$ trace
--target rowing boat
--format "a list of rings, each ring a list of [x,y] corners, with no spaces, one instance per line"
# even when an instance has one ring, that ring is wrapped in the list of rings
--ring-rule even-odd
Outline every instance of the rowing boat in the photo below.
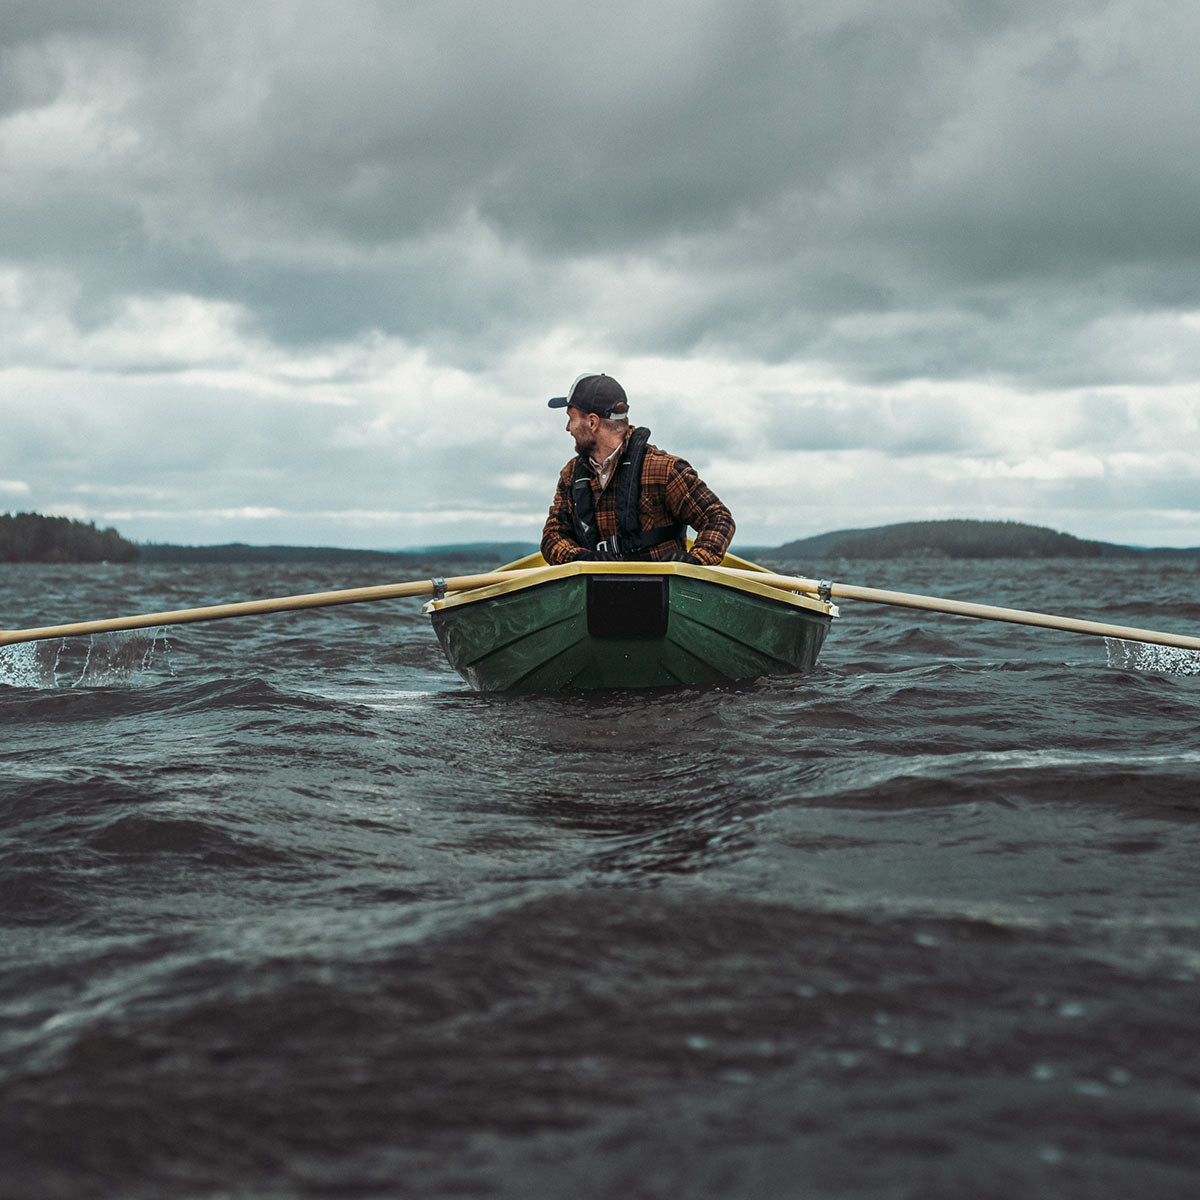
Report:
[[[513,572],[513,579],[438,597],[424,607],[450,664],[476,690],[530,692],[568,689],[637,688],[700,684],[806,671],[813,667],[837,608],[826,599],[755,580],[754,573],[773,579],[765,569],[730,554],[721,565],[740,574],[683,562],[576,562],[550,567],[536,554],[501,567],[497,574]]]

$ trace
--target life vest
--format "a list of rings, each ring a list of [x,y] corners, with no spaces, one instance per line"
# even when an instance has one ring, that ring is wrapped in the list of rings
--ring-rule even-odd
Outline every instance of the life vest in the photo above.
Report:
[[[639,559],[648,557],[647,551],[667,541],[683,539],[687,525],[681,522],[648,530],[640,529],[640,500],[642,488],[642,469],[650,429],[642,427],[634,430],[628,441],[625,453],[615,470],[615,476],[608,486],[615,488],[617,534],[600,541],[592,485],[592,473],[583,455],[577,459],[571,486],[571,494],[575,540],[584,548],[597,553],[606,559]]]

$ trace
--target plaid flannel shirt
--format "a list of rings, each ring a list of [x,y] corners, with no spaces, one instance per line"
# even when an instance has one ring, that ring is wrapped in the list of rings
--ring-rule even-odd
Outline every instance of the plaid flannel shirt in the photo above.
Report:
[[[659,561],[685,559],[704,565],[720,565],[736,528],[729,510],[700,478],[690,464],[647,443],[642,470],[642,485],[639,505],[642,531],[683,522],[697,532],[690,553],[683,538],[666,541],[645,551],[650,559]],[[576,542],[571,490],[577,459],[570,460],[560,473],[553,503],[543,530],[541,552],[548,564],[556,565],[591,555]],[[615,471],[604,488],[588,461],[600,541],[617,534]],[[625,439],[626,446],[635,427],[630,426]]]

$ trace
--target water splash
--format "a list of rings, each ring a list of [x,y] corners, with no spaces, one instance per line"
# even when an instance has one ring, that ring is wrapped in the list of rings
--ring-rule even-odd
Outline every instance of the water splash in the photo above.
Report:
[[[158,628],[148,634],[143,630],[107,634],[89,639],[87,656],[78,677],[71,686],[113,686],[126,685],[144,680],[153,669],[156,657],[160,651],[167,673],[174,674],[169,655],[169,645],[166,635]]]
[[[56,683],[58,661],[62,648],[62,642],[38,641],[11,645],[0,648],[0,686],[41,689],[54,687]]]
[[[170,659],[168,639],[162,630],[107,634],[90,638],[81,654],[78,642],[67,639],[45,640],[0,647],[0,686],[36,689],[52,689],[60,686],[77,687],[127,686],[149,681],[158,666],[173,676],[175,672]]]
[[[1112,638],[1105,638],[1109,666],[1120,668],[1151,672],[1192,675],[1200,673],[1200,651],[1135,641],[1128,641]]]

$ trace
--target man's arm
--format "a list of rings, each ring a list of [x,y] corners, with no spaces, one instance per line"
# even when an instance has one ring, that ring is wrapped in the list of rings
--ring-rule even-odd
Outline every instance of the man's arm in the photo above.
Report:
[[[697,532],[692,548],[685,557],[685,561],[691,561],[701,565],[719,565],[723,559],[735,532],[735,523],[729,510],[703,481],[685,460],[679,459],[673,464],[666,491],[668,508]]]
[[[543,529],[541,545],[542,556],[549,565],[559,565],[583,557],[590,558],[594,556],[582,549],[574,537],[574,525],[570,508],[569,497],[573,466],[572,462],[560,475],[553,503]]]

